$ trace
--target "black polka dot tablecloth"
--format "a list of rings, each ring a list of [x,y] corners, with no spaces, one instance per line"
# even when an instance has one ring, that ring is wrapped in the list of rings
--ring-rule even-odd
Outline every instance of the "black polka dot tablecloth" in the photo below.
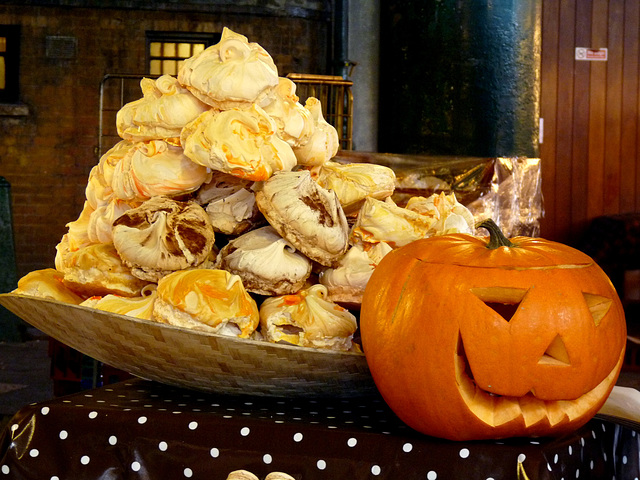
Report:
[[[225,480],[230,472],[241,469],[251,472],[262,480],[271,472],[284,472],[299,480],[376,479],[429,480],[460,479],[498,480],[503,479],[608,479],[631,480],[639,477],[639,439],[633,424],[626,425],[607,419],[594,419],[577,432],[559,439],[515,439],[497,442],[450,442],[421,435],[401,423],[379,397],[320,400],[221,396],[180,389],[136,379],[24,407],[6,424],[1,440],[0,479],[67,480],[162,479]]]

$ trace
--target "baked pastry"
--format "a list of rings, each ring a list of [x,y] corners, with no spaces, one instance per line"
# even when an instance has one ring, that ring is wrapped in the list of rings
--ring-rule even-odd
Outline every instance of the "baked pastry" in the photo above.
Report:
[[[473,234],[475,227],[475,220],[473,215],[469,209],[457,201],[456,197],[454,193],[449,194],[442,193],[438,194],[433,194],[428,197],[415,196],[409,199],[406,206],[408,210],[414,211],[422,215],[430,216],[436,220],[432,226],[435,235],[454,233],[462,233]]]
[[[315,128],[315,124],[310,111],[299,103],[299,97],[295,94],[296,86],[294,82],[285,77],[280,77],[278,85],[268,100],[270,102],[263,107],[265,111],[276,123],[278,136],[293,147],[298,147],[306,144],[309,140]]]
[[[203,166],[195,163],[185,156],[181,147],[173,145],[163,140],[153,140],[134,144],[114,168],[111,186],[116,198],[127,201],[143,201],[155,196],[163,195],[174,196],[192,192],[196,190],[204,183],[211,178],[211,173]]]
[[[187,202],[178,201],[162,196],[156,196],[146,201],[136,208],[127,211],[113,223],[113,242],[124,263],[132,269],[132,273],[142,279],[155,282],[164,275],[173,271],[196,267],[207,259],[211,252],[215,238],[213,229],[203,208],[193,201]]]
[[[143,78],[140,83],[143,97],[123,106],[116,114],[116,126],[118,135],[124,139],[136,142],[158,139],[178,138],[184,126],[210,107],[198,99],[179,83],[177,79],[169,75],[163,75],[157,79]]]
[[[327,299],[328,293],[325,286],[317,284],[294,295],[279,296],[266,298],[260,308],[260,327],[265,340],[276,343],[281,342],[307,347],[337,350],[342,351],[350,351],[358,348],[353,342],[353,335],[357,328],[357,322],[355,316],[346,309]]]
[[[258,229],[252,230],[229,242],[226,246],[222,248],[218,256],[218,267],[241,277],[245,288],[250,292],[265,295],[281,295],[295,293],[303,287],[312,270],[312,262],[306,257],[299,253],[270,226],[266,226]]]
[[[94,209],[109,202],[114,196],[112,186],[113,178],[113,174],[116,167],[133,146],[131,142],[123,140],[115,145],[104,154],[103,154],[98,163],[91,169],[85,191],[87,200]]]
[[[357,244],[351,247],[340,260],[337,267],[322,270],[319,275],[319,282],[327,287],[329,300],[351,307],[360,306],[367,283],[375,268],[386,254],[393,250],[386,242],[380,242],[373,245],[367,244]]]
[[[87,228],[87,234],[88,240],[92,243],[112,243],[113,239],[112,232],[113,226],[113,222],[124,213],[132,208],[139,206],[140,202],[126,202],[113,197],[108,203],[99,206],[90,212]]]
[[[343,210],[335,192],[324,189],[315,182],[307,169],[293,172],[280,172],[275,174],[267,181],[257,186],[256,201],[261,212],[278,233],[299,251],[311,259],[325,266],[333,266],[348,249],[348,224]]]
[[[395,187],[395,173],[391,168],[381,165],[365,163],[340,163],[329,161],[318,167],[313,169],[316,182],[321,186],[326,189],[335,191],[346,215],[356,212],[362,205],[366,197],[371,197],[379,200],[383,200],[392,195]]]
[[[264,222],[264,218],[259,210],[255,201],[255,194],[251,187],[253,182],[240,179],[231,175],[217,171],[211,181],[205,184],[198,190],[195,199],[199,204],[205,208],[215,232],[219,232],[228,235],[239,235],[259,224]]]
[[[174,272],[164,277],[158,282],[157,297],[154,307],[153,315],[154,321],[192,329],[245,338],[251,337],[259,323],[259,315],[256,303],[246,291],[239,277],[223,270],[213,269],[194,269]]]
[[[306,144],[293,149],[299,165],[310,166],[321,165],[335,156],[338,151],[340,146],[338,133],[336,129],[324,119],[320,100],[314,97],[309,97],[305,103],[305,107],[310,113],[314,121],[314,131]]]
[[[91,297],[82,302],[81,305],[100,310],[129,316],[140,319],[149,320],[152,318],[153,306],[157,295],[155,285],[151,284],[142,289],[140,296],[132,297],[124,297],[110,294],[105,296],[97,296]]]
[[[244,110],[236,109],[219,112],[208,111],[186,126],[182,131],[181,140],[185,155],[195,163],[248,180],[255,181],[267,180],[275,171],[290,170],[296,165],[297,161],[290,146],[277,136],[275,123],[262,108],[254,104]]]
[[[12,291],[12,293],[26,295],[55,300],[65,303],[74,304],[80,304],[84,299],[68,288],[63,282],[64,275],[55,269],[51,268],[46,269],[36,270],[29,273],[18,280],[17,288]]]
[[[250,43],[247,38],[224,27],[220,42],[185,60],[178,73],[178,81],[204,103],[222,110],[245,106],[263,99],[278,83],[278,72],[273,60],[266,50],[256,43]]]
[[[56,259],[56,267],[63,275],[63,283],[69,288],[80,295],[86,297],[113,294],[129,297],[138,296],[144,286],[150,283],[133,276],[129,267],[123,264],[113,244],[105,243],[89,245],[74,251],[65,251],[61,248]]]

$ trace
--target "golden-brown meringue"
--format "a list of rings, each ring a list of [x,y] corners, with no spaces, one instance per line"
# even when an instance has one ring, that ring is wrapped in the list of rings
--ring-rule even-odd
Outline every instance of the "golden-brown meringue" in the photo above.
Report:
[[[318,184],[324,188],[335,191],[346,214],[358,211],[367,196],[380,200],[384,200],[393,194],[395,186],[395,172],[390,168],[382,165],[365,163],[349,163],[345,164],[329,161],[314,169],[316,174],[315,179]]]
[[[153,305],[157,295],[155,285],[151,284],[143,288],[140,296],[132,297],[124,297],[111,294],[103,296],[97,296],[91,297],[82,302],[81,305],[93,308],[100,310],[146,320],[152,319]]]
[[[180,202],[159,195],[148,200],[136,208],[127,211],[114,222],[113,233],[113,240],[115,247],[125,263],[132,268],[132,272],[141,278],[151,281],[156,281],[162,276],[172,271],[196,267],[207,259],[212,249],[215,237],[208,216],[202,207],[193,202]]]
[[[308,258],[299,253],[270,226],[266,226],[246,233],[229,242],[219,253],[219,267],[241,277],[245,288],[251,292],[264,295],[281,295],[295,293],[303,287],[311,272],[312,264]]]
[[[161,140],[135,143],[114,169],[112,183],[112,188],[115,196],[121,200],[132,201],[143,201],[154,196],[163,195],[178,195],[195,191],[205,182],[211,178],[211,173],[204,167],[193,162],[185,156],[181,148]]]
[[[255,194],[251,188],[253,182],[240,179],[231,175],[217,171],[211,181],[205,184],[199,189],[195,198],[198,203],[204,207],[209,217],[214,230],[228,235],[238,235],[243,233],[258,224],[263,223],[264,219],[255,202]]]
[[[225,27],[219,43],[186,60],[181,67],[178,74],[179,81],[203,102],[220,109],[228,109],[260,101],[278,84],[278,72],[273,60],[266,50],[256,43],[250,43],[246,37],[236,33]]]
[[[310,166],[314,166],[321,165],[335,156],[339,149],[339,137],[336,129],[324,119],[320,100],[314,97],[309,97],[305,103],[305,107],[310,113],[314,121],[314,130],[310,138],[307,143],[299,147],[293,149],[299,165]]]
[[[439,194],[433,194],[428,197],[412,197],[407,201],[406,209],[434,218],[436,222],[432,225],[433,235],[439,235],[453,233],[463,233],[472,234],[475,228],[475,220],[473,215],[469,209],[457,201],[455,193],[447,194],[443,192]]]
[[[308,142],[315,128],[315,124],[310,111],[299,103],[299,97],[295,94],[296,86],[294,82],[285,77],[280,77],[278,85],[274,91],[270,100],[263,108],[276,123],[278,136],[284,140],[293,147],[298,147]]]
[[[70,304],[80,304],[84,299],[68,288],[63,282],[64,277],[63,273],[51,268],[36,270],[29,273],[18,280],[17,288],[11,293],[34,296],[41,298],[51,299]]]
[[[61,255],[55,267],[64,274],[63,282],[72,290],[86,297],[106,295],[110,293],[129,297],[139,295],[143,287],[149,283],[132,275],[131,271],[121,260],[113,244],[105,243],[87,245],[75,251],[69,251]]]
[[[277,128],[273,120],[257,104],[252,104],[248,109],[235,109],[219,112],[207,111],[184,128],[181,137],[185,155],[198,164],[245,179],[253,181],[267,180],[275,171],[290,170],[296,165],[296,158],[290,146],[276,135]]]
[[[198,99],[187,89],[181,86],[177,79],[169,75],[163,75],[157,79],[143,78],[140,83],[143,97],[125,105],[116,114],[116,126],[118,134],[121,138],[135,142],[158,139],[178,138],[183,127],[210,107]]]
[[[343,210],[335,193],[319,186],[311,177],[308,170],[291,172],[278,172],[267,181],[258,186],[256,201],[262,213],[279,234],[289,242],[299,251],[322,265],[333,266],[348,248],[348,224]]]
[[[211,269],[196,269],[173,272],[158,281],[157,298],[154,307],[153,317],[156,321],[198,330],[245,338],[249,338],[257,328],[259,321],[259,315],[256,303],[246,291],[239,277],[223,270]]]
[[[327,299],[327,290],[325,286],[317,284],[294,295],[289,295],[267,298],[260,307],[260,324],[262,333],[266,340],[273,342],[284,342],[299,346],[347,351],[354,349],[353,336],[357,328],[357,324],[355,316],[345,309]]]
[[[116,167],[133,146],[131,142],[123,140],[115,145],[104,154],[103,154],[98,163],[91,169],[85,191],[87,200],[94,209],[109,202],[114,196],[112,187],[113,179],[113,174]]]

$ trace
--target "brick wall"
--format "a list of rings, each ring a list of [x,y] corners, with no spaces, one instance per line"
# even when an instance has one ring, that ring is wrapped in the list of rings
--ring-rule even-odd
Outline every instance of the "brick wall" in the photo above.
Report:
[[[246,13],[222,8],[220,13],[214,13],[215,7],[207,7],[209,13],[110,8],[99,8],[4,5],[0,11],[0,24],[21,24],[20,99],[24,106],[17,108],[0,104],[0,175],[10,181],[12,194],[13,224],[18,275],[22,276],[31,270],[53,266],[56,245],[66,230],[65,224],[78,218],[85,198],[84,190],[89,171],[98,161],[97,155],[100,82],[105,74],[146,72],[145,30],[219,32],[226,26],[260,44],[271,53],[282,77],[290,72],[327,73],[330,28],[327,11],[316,10],[328,7],[307,1],[316,14],[309,15],[309,8],[300,17],[252,9]],[[71,36],[77,38],[77,53],[74,59],[54,59],[46,57],[45,45],[47,36]],[[297,0],[295,6],[306,3]]]

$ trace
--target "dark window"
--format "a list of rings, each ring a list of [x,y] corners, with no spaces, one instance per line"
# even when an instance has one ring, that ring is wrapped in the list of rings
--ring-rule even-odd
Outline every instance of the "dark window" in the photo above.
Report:
[[[19,99],[19,67],[20,25],[0,25],[0,103],[17,103]]]
[[[152,31],[154,32],[146,32],[147,43],[148,69],[148,73],[152,75],[157,75],[168,74],[173,76],[177,75],[179,69],[184,60],[202,51],[209,46],[219,42],[222,34],[218,33],[163,32]]]

